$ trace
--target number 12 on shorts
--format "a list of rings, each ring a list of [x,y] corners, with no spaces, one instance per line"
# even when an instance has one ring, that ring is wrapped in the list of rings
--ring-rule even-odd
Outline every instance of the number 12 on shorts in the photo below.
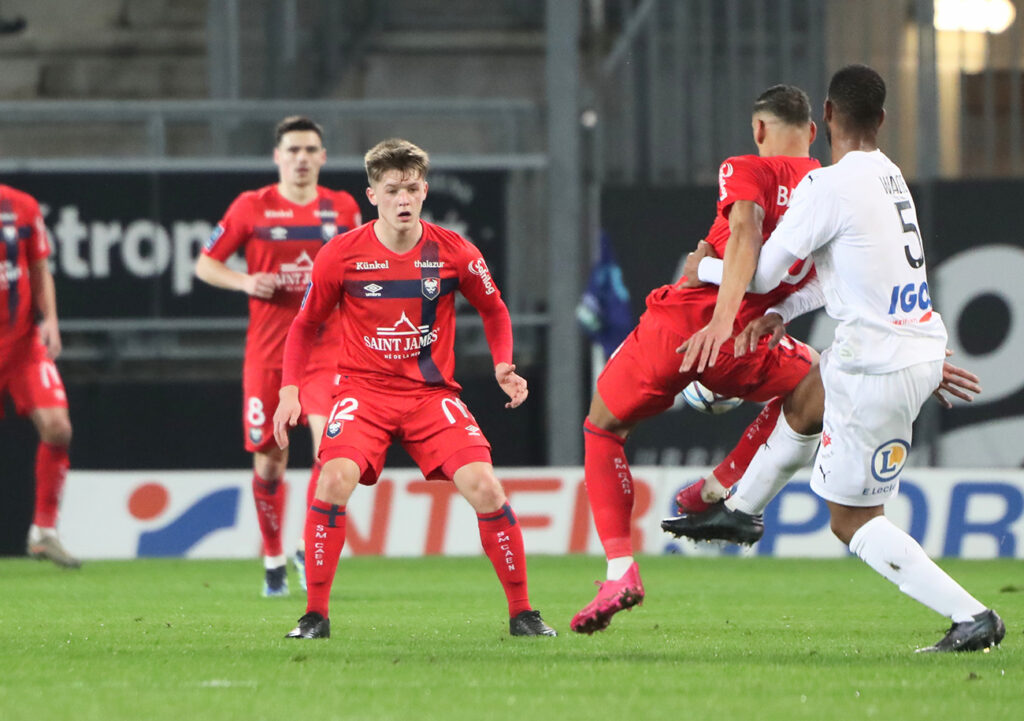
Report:
[[[334,438],[340,434],[343,428],[345,421],[350,421],[356,419],[354,414],[360,403],[354,398],[349,397],[338,400],[333,407],[326,426],[326,436],[330,438]]]

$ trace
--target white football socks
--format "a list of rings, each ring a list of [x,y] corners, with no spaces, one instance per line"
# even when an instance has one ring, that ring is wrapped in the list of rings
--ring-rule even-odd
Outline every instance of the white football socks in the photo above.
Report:
[[[607,580],[617,580],[623,577],[630,567],[634,562],[633,556],[624,556],[607,560]]]
[[[849,548],[872,568],[899,587],[900,591],[957,623],[972,620],[973,616],[984,611],[986,607],[973,597],[931,560],[917,542],[909,535],[894,525],[883,515],[870,520],[857,530],[850,541]]]
[[[740,480],[736,485],[733,494],[724,502],[727,508],[755,515],[760,514],[772,499],[776,496],[795,473],[813,460],[817,449],[821,434],[803,435],[792,430],[785,418],[785,413],[780,411],[774,428],[764,444],[758,449]]]

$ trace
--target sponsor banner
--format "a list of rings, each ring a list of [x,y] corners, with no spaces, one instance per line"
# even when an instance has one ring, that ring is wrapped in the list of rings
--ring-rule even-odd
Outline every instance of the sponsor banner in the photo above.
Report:
[[[203,558],[254,558],[260,554],[260,539],[250,487],[251,471],[70,472],[64,497],[61,530],[68,547],[84,558],[186,557]],[[900,494],[887,506],[887,516],[915,537],[932,557],[993,558],[1024,558],[1024,471],[908,469],[903,476]],[[377,486],[357,488],[348,506],[346,555],[420,556],[425,555],[473,555],[481,552],[475,514],[449,482],[425,481],[418,472],[399,470],[384,474]],[[810,491],[808,472],[800,472],[765,512],[766,535],[753,549],[678,541],[660,531],[660,519],[674,512],[673,499],[677,491],[708,471],[702,467],[636,467],[634,471],[636,501],[633,532],[634,549],[639,553],[675,553],[700,556],[731,554],[794,557],[844,557],[848,549],[831,535],[826,505]],[[497,469],[519,519],[529,554],[602,553],[591,519],[581,468]],[[285,524],[286,551],[291,553],[300,536],[304,517],[305,482],[290,485]],[[307,477],[297,469],[289,473],[292,479]]]

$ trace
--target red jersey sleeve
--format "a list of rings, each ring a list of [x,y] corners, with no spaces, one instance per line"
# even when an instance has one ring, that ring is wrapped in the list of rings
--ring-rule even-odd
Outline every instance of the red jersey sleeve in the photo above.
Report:
[[[486,338],[495,364],[512,362],[513,337],[510,316],[483,258],[476,247],[467,242],[462,259],[459,264],[459,290],[476,309],[482,318]]]
[[[51,253],[47,230],[37,200],[27,196],[25,208],[27,223],[31,229],[31,233],[26,242],[27,259],[30,264],[48,258]]]
[[[726,159],[719,168],[719,188],[718,209],[723,217],[727,217],[732,204],[739,200],[747,200],[756,202],[763,206],[764,188],[766,184],[766,169],[763,164],[757,162],[756,156],[737,156]]]
[[[251,193],[243,193],[234,200],[223,217],[213,230],[209,239],[203,249],[203,253],[225,263],[252,236],[253,230]]]
[[[301,380],[320,326],[343,300],[343,266],[337,259],[337,244],[329,243],[315,258],[312,271],[312,279],[308,286],[300,308],[289,329],[285,343],[282,374],[282,386],[298,385]]]
[[[339,213],[340,218],[343,214],[351,219],[352,224],[349,229],[353,229],[362,225],[362,219],[361,210],[357,202],[353,196],[345,191],[339,194],[342,198],[342,202],[344,206]]]

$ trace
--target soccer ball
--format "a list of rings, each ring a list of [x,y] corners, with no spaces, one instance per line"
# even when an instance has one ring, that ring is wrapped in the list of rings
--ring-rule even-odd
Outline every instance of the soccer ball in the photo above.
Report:
[[[741,398],[724,396],[712,391],[697,381],[693,381],[682,391],[682,395],[687,404],[692,408],[703,413],[715,415],[721,414],[734,409],[744,402]]]

